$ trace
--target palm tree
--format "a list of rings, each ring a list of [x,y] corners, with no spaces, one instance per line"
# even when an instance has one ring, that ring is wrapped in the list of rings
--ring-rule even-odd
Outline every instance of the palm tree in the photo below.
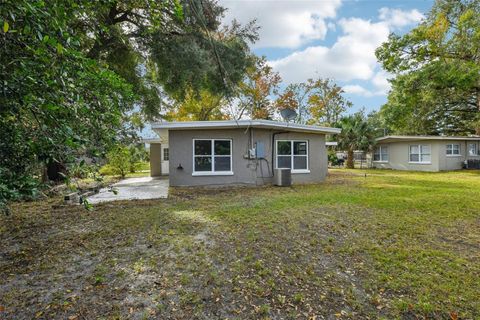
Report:
[[[367,151],[372,148],[375,142],[375,130],[367,120],[361,111],[357,113],[341,118],[337,125],[342,129],[341,133],[337,136],[339,149],[347,150],[347,157],[346,168],[354,168],[354,151],[356,150]]]

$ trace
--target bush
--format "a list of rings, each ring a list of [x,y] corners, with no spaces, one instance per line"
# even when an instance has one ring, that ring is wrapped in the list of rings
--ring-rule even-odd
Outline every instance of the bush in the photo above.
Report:
[[[113,175],[119,175],[124,178],[128,172],[132,170],[132,156],[129,148],[122,146],[117,146],[107,154],[108,164],[112,171]]]
[[[150,170],[150,163],[148,162],[139,162],[135,164],[135,167],[136,171]]]
[[[102,175],[109,176],[113,176],[117,174],[117,171],[111,165],[107,164],[100,168],[99,173]]]
[[[29,175],[17,175],[4,168],[0,167],[0,211],[8,213],[8,202],[12,201],[25,200],[29,200],[37,198],[40,194],[40,185],[39,180]]]
[[[68,165],[68,173],[71,178],[77,178],[82,179],[92,177],[94,176],[98,169],[98,165],[84,163],[86,162],[82,160],[81,162],[78,162]]]
[[[333,166],[335,166],[339,164],[339,160],[337,156],[335,151],[334,150],[330,150],[328,153],[328,162]]]
[[[100,168],[99,173],[103,175],[111,176],[120,175],[123,179],[127,173],[134,173],[140,170],[150,170],[150,163],[145,161],[145,156],[146,152],[141,148],[134,146],[127,147],[123,146],[118,146],[113,149],[107,154],[107,164]]]

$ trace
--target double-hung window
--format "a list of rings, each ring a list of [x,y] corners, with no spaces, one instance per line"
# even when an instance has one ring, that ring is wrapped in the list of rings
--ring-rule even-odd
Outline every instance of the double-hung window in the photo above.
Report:
[[[446,155],[449,156],[456,156],[460,155],[460,144],[447,144],[446,147]]]
[[[478,150],[478,145],[475,143],[469,143],[468,146],[468,154],[471,156],[476,156],[480,155],[479,151]]]
[[[388,146],[379,146],[375,148],[374,153],[374,158],[373,160],[377,162],[388,162]]]
[[[276,140],[276,167],[280,169],[291,169],[293,173],[308,173],[308,141],[304,140]]]
[[[193,175],[233,175],[232,168],[232,140],[228,139],[193,139]]]
[[[165,161],[169,161],[169,148],[164,148],[163,151],[163,160]]]
[[[409,162],[414,163],[424,163],[428,164],[431,163],[431,149],[430,145],[410,145],[409,148]]]

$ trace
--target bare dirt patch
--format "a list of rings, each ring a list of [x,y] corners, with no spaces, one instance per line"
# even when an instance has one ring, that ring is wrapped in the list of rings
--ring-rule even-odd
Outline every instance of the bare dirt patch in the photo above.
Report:
[[[11,216],[0,218],[0,272],[3,276],[0,280],[0,317],[7,319],[88,319],[102,317],[109,319],[295,319],[436,318],[449,318],[453,313],[465,318],[478,317],[478,279],[479,275],[478,215],[465,199],[473,197],[476,180],[458,179],[451,185],[439,175],[435,184],[423,182],[426,176],[397,175],[393,178],[383,173],[376,175],[346,175],[336,172],[329,177],[328,183],[284,188],[175,189],[170,199],[107,203],[98,205],[90,212],[80,207],[59,207],[60,199],[14,205]],[[462,203],[458,209],[444,210],[445,203]]]

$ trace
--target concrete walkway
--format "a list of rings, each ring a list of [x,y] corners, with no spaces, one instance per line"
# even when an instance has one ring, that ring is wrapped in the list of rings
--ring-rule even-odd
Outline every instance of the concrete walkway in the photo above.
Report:
[[[122,180],[114,184],[112,187],[118,191],[116,195],[107,188],[102,188],[99,193],[91,196],[86,199],[92,204],[96,203],[120,200],[147,199],[168,198],[168,192],[169,182],[167,178],[139,177],[141,178],[130,178]]]

